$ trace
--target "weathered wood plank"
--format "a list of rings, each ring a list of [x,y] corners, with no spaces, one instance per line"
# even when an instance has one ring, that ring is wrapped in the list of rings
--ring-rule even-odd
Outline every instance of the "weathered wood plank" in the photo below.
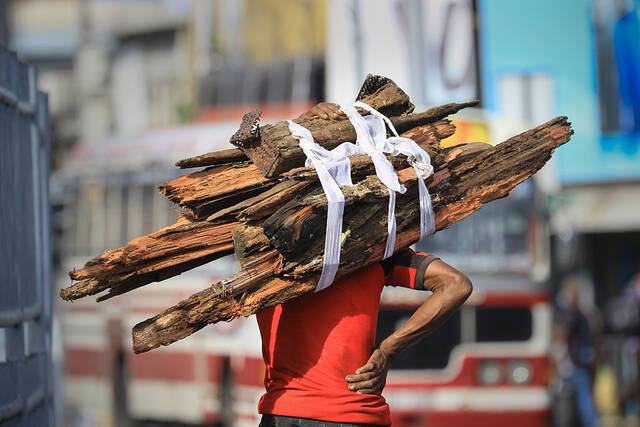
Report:
[[[200,155],[179,160],[174,165],[182,169],[222,165],[227,164],[244,162],[249,161],[248,157],[240,150],[236,148],[231,148],[229,149],[211,152]]]
[[[193,223],[184,218],[180,218],[177,223],[149,235],[132,240],[127,246],[106,252],[88,261],[82,269],[74,270],[69,273],[71,279],[78,281],[60,292],[61,297],[66,300],[72,300],[109,290],[110,296],[157,281],[161,281],[233,252],[232,231],[239,223],[214,224],[207,222]]]
[[[265,254],[253,260],[252,271],[243,271],[224,283],[208,288],[173,307],[135,326],[133,332],[134,352],[143,352],[184,338],[207,324],[252,314],[314,290],[321,268],[321,252],[313,242],[304,253],[294,253],[287,256],[273,249],[273,237],[281,231],[274,228],[269,245],[252,230],[256,247]],[[434,202],[436,228],[441,230],[466,217],[490,201],[504,197],[517,185],[531,176],[544,165],[556,148],[568,141],[572,132],[566,117],[560,117],[493,147],[483,147],[473,144],[443,150],[438,157],[442,161],[435,176],[428,183]],[[382,259],[386,236],[386,208],[383,203],[366,203],[367,197],[380,198],[380,183],[366,179],[353,191],[363,196],[352,204],[359,209],[345,210],[345,230],[350,231],[342,248],[341,262],[338,278]],[[417,203],[409,200],[416,178],[412,169],[399,170],[399,177],[409,188],[408,194],[398,198],[396,249],[405,248],[419,239],[419,224]],[[292,229],[279,236],[295,246],[299,240],[311,239],[301,230],[322,218],[322,195],[310,194],[290,203],[298,203],[298,209],[283,216],[279,223],[281,227]],[[220,290],[223,284],[226,288],[224,295]],[[324,221],[319,226],[324,229]]]

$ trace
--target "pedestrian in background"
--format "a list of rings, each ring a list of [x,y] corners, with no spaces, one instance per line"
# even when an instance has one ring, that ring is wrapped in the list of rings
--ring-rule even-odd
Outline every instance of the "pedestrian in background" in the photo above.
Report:
[[[593,376],[596,360],[596,352],[591,327],[587,318],[580,308],[580,286],[577,280],[565,280],[558,296],[559,320],[555,333],[556,339],[563,345],[557,346],[553,354],[559,378],[571,387],[578,416],[584,426],[588,427],[597,426],[598,418],[593,395]]]

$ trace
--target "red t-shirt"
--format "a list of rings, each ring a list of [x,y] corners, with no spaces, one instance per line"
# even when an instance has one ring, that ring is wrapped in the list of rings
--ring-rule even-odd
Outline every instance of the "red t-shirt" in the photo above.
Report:
[[[337,422],[390,425],[389,408],[383,396],[360,394],[349,390],[345,377],[367,362],[374,347],[378,310],[383,286],[388,285],[422,289],[424,272],[434,257],[408,250],[397,254],[385,261],[371,265],[339,280],[323,291],[302,296],[257,314],[262,340],[262,353],[266,365],[265,382],[266,392],[259,401],[258,413],[289,416]]]

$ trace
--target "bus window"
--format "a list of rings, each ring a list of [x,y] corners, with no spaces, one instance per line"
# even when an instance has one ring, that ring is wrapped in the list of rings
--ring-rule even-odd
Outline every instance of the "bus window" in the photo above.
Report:
[[[531,338],[532,332],[532,314],[529,307],[476,307],[476,342],[483,342],[525,341]]]
[[[460,313],[456,312],[450,319],[433,332],[425,337],[396,356],[391,365],[391,369],[405,370],[422,369],[444,369],[448,364],[450,353],[461,341],[461,328]],[[406,322],[416,309],[386,309],[382,308],[378,316],[376,345]]]

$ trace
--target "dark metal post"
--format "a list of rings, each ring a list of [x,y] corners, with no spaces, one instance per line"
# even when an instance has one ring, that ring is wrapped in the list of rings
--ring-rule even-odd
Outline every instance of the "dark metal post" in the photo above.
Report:
[[[0,425],[53,426],[53,399],[51,375],[51,249],[48,185],[50,170],[51,146],[46,95],[37,91],[35,69],[19,61],[14,53],[0,46],[0,385]]]

